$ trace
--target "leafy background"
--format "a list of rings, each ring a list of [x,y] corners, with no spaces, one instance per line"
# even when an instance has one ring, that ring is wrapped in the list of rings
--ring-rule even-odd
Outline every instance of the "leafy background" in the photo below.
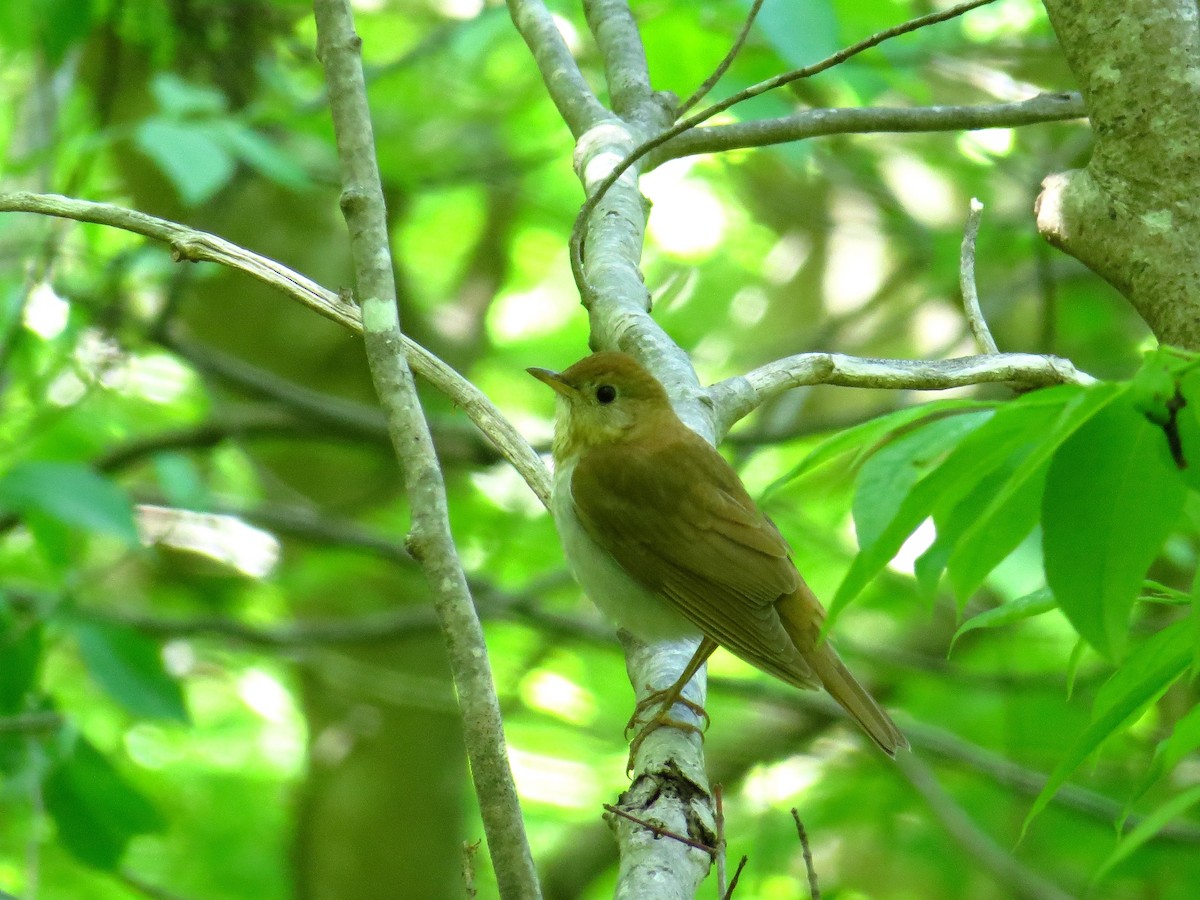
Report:
[[[643,180],[653,204],[645,266],[660,321],[709,382],[809,348],[872,356],[935,357],[974,352],[957,300],[957,253],[968,199],[986,204],[977,265],[985,312],[1002,349],[1059,353],[1108,383],[1020,395],[995,387],[940,396],[820,387],[789,392],[738,427],[724,448],[791,542],[799,568],[835,609],[838,646],[897,714],[915,749],[899,767],[875,754],[816,698],[779,687],[724,654],[713,659],[708,751],[713,779],[724,784],[730,856],[750,855],[739,897],[806,897],[790,806],[803,817],[829,897],[994,897],[1059,895],[1186,898],[1200,878],[1195,664],[1196,468],[1180,469],[1200,437],[1200,379],[1187,356],[1150,348],[1146,327],[1109,287],[1038,239],[1030,211],[1042,176],[1087,160],[1087,128],[1070,123],[960,134],[844,136],[666,164]],[[356,339],[244,278],[210,265],[176,265],[166,249],[109,229],[6,214],[0,233],[0,888],[22,897],[460,897],[464,844],[480,837],[442,651],[419,574],[401,550],[408,512]],[[341,289],[350,277],[333,147],[308,5],[289,1],[40,0],[0,6],[2,185],[114,202],[214,232]],[[580,202],[567,136],[502,5],[477,0],[400,0],[358,6],[407,332],[479,384],[539,447],[547,446],[552,403],[524,366],[565,366],[586,352],[586,322],[571,285],[564,238]],[[610,895],[615,851],[599,810],[624,788],[622,731],[631,699],[617,645],[566,575],[549,518],[443,396],[423,394],[448,479],[453,525],[486,625],[518,786],[548,896]],[[732,111],[754,119],[804,106],[989,102],[1072,86],[1039,4],[1004,0]],[[744,52],[715,93],[719,97],[923,11],[914,4],[769,0]],[[749,4],[635,2],[656,87],[687,96],[723,55]],[[593,85],[602,75],[579,9],[552,4]],[[483,847],[473,859],[482,896],[494,892]]]

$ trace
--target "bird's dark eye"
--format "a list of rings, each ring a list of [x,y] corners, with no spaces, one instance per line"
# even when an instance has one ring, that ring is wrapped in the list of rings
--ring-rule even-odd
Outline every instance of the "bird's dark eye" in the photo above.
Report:
[[[613,386],[605,384],[599,386],[596,390],[596,398],[602,404],[608,404],[614,401],[617,395],[617,391]]]

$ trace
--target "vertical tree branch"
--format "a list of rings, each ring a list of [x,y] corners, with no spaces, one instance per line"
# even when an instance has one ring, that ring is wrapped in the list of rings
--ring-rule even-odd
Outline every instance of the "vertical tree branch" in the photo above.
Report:
[[[1200,118],[1200,13],[1194,0],[1130,0],[1100,5],[1074,0],[1045,0],[1053,26],[1079,84],[1095,134],[1094,152],[1086,168],[1052,175],[1045,180],[1037,207],[1038,229],[1049,242],[1082,261],[1126,296],[1161,341],[1200,350],[1200,262],[1194,248],[1200,243],[1200,213],[1195,200],[1200,191],[1200,143],[1195,139]]]
[[[447,504],[442,476],[403,348],[385,214],[359,52],[361,41],[354,30],[348,0],[314,0],[319,55],[325,70],[343,180],[341,203],[351,237],[356,283],[362,310],[364,338],[374,384],[388,421],[389,433],[404,472],[413,522],[408,544],[424,571],[446,641],[458,696],[469,760],[492,860],[502,896],[522,900],[541,896],[505,748],[501,718],[482,632],[449,527]]]

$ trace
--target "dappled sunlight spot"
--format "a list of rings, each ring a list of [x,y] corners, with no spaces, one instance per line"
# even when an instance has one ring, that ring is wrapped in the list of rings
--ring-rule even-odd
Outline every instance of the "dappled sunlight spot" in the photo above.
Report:
[[[125,732],[123,739],[124,747],[130,758],[138,765],[148,769],[160,769],[179,760],[181,755],[163,729],[149,723],[138,723]]]
[[[447,18],[459,20],[469,20],[475,18],[482,12],[484,5],[483,0],[434,0],[433,6]]]
[[[578,31],[575,27],[569,20],[557,13],[552,13],[551,17],[556,28],[572,56],[577,56],[581,49],[581,44]]]
[[[168,673],[177,678],[186,677],[195,670],[198,660],[194,645],[189,640],[170,640],[162,647],[162,657],[164,665]]]
[[[542,514],[543,508],[540,502],[519,473],[507,464],[500,464],[483,471],[471,473],[470,479],[473,485],[496,506],[505,511],[518,513],[531,518]]]
[[[937,536],[936,527],[932,518],[926,518],[905,541],[892,559],[888,564],[888,568],[898,573],[910,575],[914,574],[914,569],[916,561],[933,543]]]
[[[155,353],[142,356],[129,356],[119,365],[104,371],[100,378],[102,384],[109,388],[137,395],[155,404],[166,404],[176,401],[193,385],[195,377],[192,371],[173,357],[166,354]]]
[[[46,391],[46,398],[52,405],[60,407],[67,407],[79,402],[87,393],[87,386],[74,371],[66,370],[53,379]]]
[[[237,682],[238,694],[245,704],[265,720],[277,724],[289,721],[296,713],[290,692],[271,674],[258,668],[250,668],[240,675]]]
[[[505,344],[553,333],[568,323],[575,314],[577,306],[565,300],[562,292],[547,286],[539,286],[525,292],[501,294],[492,306],[488,316],[488,332],[498,343]]]
[[[509,752],[514,778],[522,800],[568,809],[580,809],[599,808],[605,789],[597,779],[597,770],[589,765],[523,751],[515,747],[510,747]]]
[[[947,348],[962,337],[966,328],[965,314],[944,302],[933,301],[920,304],[914,315],[912,336],[916,345],[916,356],[929,356],[946,353]]]
[[[70,307],[68,301],[58,295],[48,282],[41,282],[31,289],[23,311],[23,323],[26,328],[47,341],[60,335],[65,328],[69,319]]]
[[[1004,38],[1010,38],[1014,35],[1028,31],[1037,19],[1044,14],[1043,7],[1035,0],[1006,0],[1006,2],[994,4],[974,9],[964,14],[961,19],[961,26],[964,34],[968,39],[980,43],[985,43]]]
[[[725,236],[727,216],[722,202],[705,182],[688,177],[692,166],[691,160],[676,160],[665,164],[642,178],[641,190],[653,204],[647,227],[648,233],[661,249],[670,254],[691,259],[705,257],[720,246]]]
[[[832,204],[833,225],[829,234],[828,259],[823,281],[825,304],[830,313],[843,314],[856,311],[874,296],[887,277],[888,263],[887,243],[878,219],[878,213],[874,205],[853,193],[839,191]]]
[[[893,152],[883,156],[880,162],[882,174],[886,183],[902,207],[913,219],[930,228],[944,228],[961,224],[965,217],[965,206],[960,202],[951,180],[916,156],[900,152]]]
[[[752,327],[762,321],[768,309],[769,303],[766,293],[762,288],[755,286],[748,286],[739,290],[733,297],[730,307],[730,316],[735,322],[744,327]]]
[[[992,165],[997,157],[1009,157],[1015,146],[1015,133],[1013,129],[1005,128],[994,128],[961,133],[957,138],[956,142],[959,152],[968,159],[981,164]]]
[[[527,706],[574,725],[587,725],[592,723],[596,716],[596,705],[592,694],[560,674],[544,669],[537,669],[530,672],[520,683],[519,691],[523,701]]]
[[[743,783],[741,793],[748,806],[755,812],[763,812],[783,805],[818,782],[822,772],[822,760],[809,755],[796,755],[776,763],[755,765],[750,771]]]
[[[279,561],[280,545],[274,535],[250,525],[235,516],[197,512],[189,510],[140,504],[136,509],[138,530],[142,543],[147,546],[159,544],[196,553],[227,565],[250,577],[261,578],[270,573]]]
[[[356,11],[365,12],[377,12],[383,9],[385,5],[385,0],[352,0],[352,6]]]
[[[800,271],[811,253],[812,245],[808,237],[798,232],[790,232],[781,236],[763,259],[762,275],[767,282],[777,285],[784,284],[792,280]]]

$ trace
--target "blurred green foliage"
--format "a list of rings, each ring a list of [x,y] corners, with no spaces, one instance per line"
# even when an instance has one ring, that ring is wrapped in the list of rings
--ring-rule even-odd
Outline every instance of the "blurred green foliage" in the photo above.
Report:
[[[1042,176],[1087,161],[1087,127],[1070,123],[966,133],[843,136],[667,163],[643,179],[652,207],[644,266],[659,320],[710,383],[784,355],[817,348],[867,356],[938,357],[975,352],[956,297],[961,224],[972,195],[986,204],[976,263],[984,310],[1002,349],[1058,353],[1106,382],[1012,395],[999,388],[953,391],[954,397],[822,387],[790,391],[738,426],[726,448],[791,543],[809,582],[835,605],[834,640],[899,718],[913,742],[916,770],[885,761],[823,707],[719,654],[711,663],[709,765],[725,790],[730,859],[750,855],[737,896],[773,900],[808,896],[789,806],[800,808],[827,897],[1012,897],[1015,883],[977,852],[980,844],[1067,891],[1116,898],[1189,898],[1200,879],[1195,593],[1200,377],[1191,357],[1147,348],[1147,329],[1114,291],[1038,238],[1030,211]],[[244,278],[212,266],[172,263],[169,250],[113,230],[8,213],[0,218],[0,889],[27,898],[461,897],[462,844],[480,838],[447,671],[422,578],[401,551],[408,513],[356,339]],[[308,5],[297,0],[41,0],[0,5],[0,185],[118,203],[214,232],[340,290],[350,278],[332,138]],[[407,331],[474,381],[542,448],[550,437],[549,402],[524,366],[564,366],[587,352],[587,329],[567,267],[566,236],[581,199],[568,137],[504,8],[490,0],[395,0],[357,5]],[[566,575],[550,519],[444,396],[423,391],[450,490],[452,525],[484,619],[526,822],[549,897],[606,897],[613,887],[616,853],[599,811],[624,788],[622,730],[632,700],[616,643]],[[812,106],[994,102],[1072,86],[1039,4],[1005,0],[883,46],[826,74],[730,111],[749,120]],[[921,3],[771,0],[714,100],[926,10]],[[656,87],[688,96],[723,56],[750,4],[634,2]],[[577,3],[554,2],[561,28],[591,83],[602,91],[602,67]],[[495,892],[484,849],[474,859],[481,896]]]

